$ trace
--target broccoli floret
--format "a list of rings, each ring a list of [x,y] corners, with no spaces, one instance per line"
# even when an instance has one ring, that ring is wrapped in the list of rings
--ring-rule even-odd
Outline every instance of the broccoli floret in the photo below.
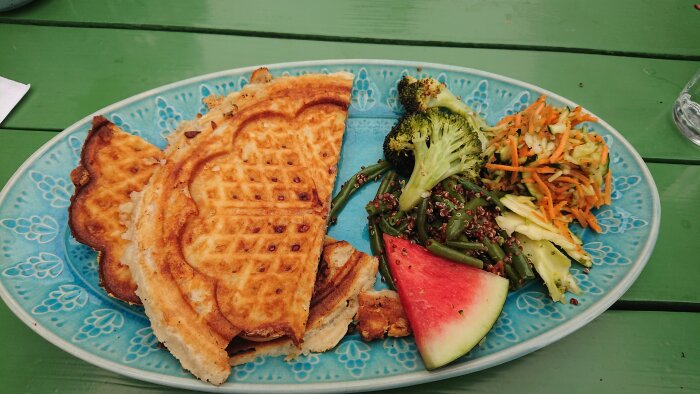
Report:
[[[399,199],[399,208],[403,211],[411,210],[425,194],[429,192],[437,183],[450,176],[460,174],[472,179],[477,179],[482,162],[481,154],[482,150],[476,131],[464,117],[436,108],[425,111],[410,114],[401,119],[392,131],[394,135],[385,141],[384,148],[386,158],[401,158],[411,152],[415,162],[412,168],[410,178]],[[406,170],[407,161],[403,160],[403,166],[396,169]]]
[[[481,131],[481,127],[485,126],[485,122],[467,105],[458,97],[453,94],[445,85],[432,78],[417,79],[410,76],[404,76],[398,84],[398,94],[399,100],[408,113],[425,111],[431,108],[444,108],[456,114],[463,116],[471,125],[476,131],[483,149],[486,145],[487,140]]]
[[[389,146],[391,140],[397,138],[395,137],[401,132],[404,127],[402,121],[399,121],[385,137],[383,145],[383,150],[385,158],[401,176],[408,177],[411,175],[415,164],[414,156],[412,151],[408,146],[404,149],[398,150],[391,149]]]

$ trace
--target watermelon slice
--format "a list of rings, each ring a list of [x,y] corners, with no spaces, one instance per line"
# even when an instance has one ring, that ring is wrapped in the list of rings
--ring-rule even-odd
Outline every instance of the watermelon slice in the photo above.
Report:
[[[411,243],[407,240],[393,237],[385,234],[384,238],[389,264],[401,301],[414,335],[418,349],[427,368],[432,369],[442,366],[464,355],[480,342],[496,321],[505,303],[509,284],[507,279],[473,267],[456,263],[434,255],[419,245]]]

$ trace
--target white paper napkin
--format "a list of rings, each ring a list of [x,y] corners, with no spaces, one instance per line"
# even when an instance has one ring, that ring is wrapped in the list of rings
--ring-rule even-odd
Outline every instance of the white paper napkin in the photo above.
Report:
[[[6,78],[0,77],[0,123],[1,123],[27,92],[30,88],[30,84],[23,84]]]

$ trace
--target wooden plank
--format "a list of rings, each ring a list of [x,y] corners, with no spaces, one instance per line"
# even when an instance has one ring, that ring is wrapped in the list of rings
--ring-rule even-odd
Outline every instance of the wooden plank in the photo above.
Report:
[[[568,337],[532,354],[481,372],[432,383],[390,391],[394,393],[454,393],[531,392],[559,394],[564,390],[569,393],[584,393],[594,389],[598,393],[663,393],[696,392],[700,389],[700,344],[697,340],[697,333],[700,329],[700,313],[661,312],[609,311]],[[4,355],[0,359],[4,392],[41,393],[53,392],[74,394],[102,392],[137,393],[161,393],[184,392],[123,377],[91,365],[68,354],[42,339],[12,315],[5,305],[0,303],[0,351]]]
[[[532,48],[536,47],[660,56],[660,55],[700,57],[700,26],[697,22],[698,14],[690,1],[623,0],[612,2],[605,0],[576,1],[540,0],[529,1],[507,0],[495,2],[480,0],[461,1],[449,0],[435,0],[405,3],[387,0],[377,1],[351,0],[340,2],[309,0],[290,2],[275,0],[263,0],[252,2],[213,0],[192,2],[187,0],[111,1],[107,4],[88,0],[66,1],[42,1],[1,16],[0,21],[83,24],[164,29],[207,31],[232,34],[277,35],[299,38],[412,43],[427,42],[440,45]]]
[[[661,198],[662,223],[656,248],[645,269],[632,287],[621,299],[627,301],[661,301],[691,303],[700,303],[700,294],[697,290],[697,278],[700,278],[700,264],[692,264],[700,254],[700,244],[695,240],[700,239],[700,228],[689,213],[695,213],[700,205],[700,184],[695,180],[700,179],[700,166],[692,166],[673,164],[660,164],[652,163],[648,165],[657,184]],[[27,157],[42,144],[52,138],[57,133],[22,130],[0,130],[0,185],[3,185]]]
[[[623,133],[643,156],[662,159],[685,160],[700,160],[700,150],[685,140],[676,129],[671,118],[671,105],[681,88],[700,64],[695,62],[548,52],[424,47],[407,50],[403,46],[302,41],[170,32],[0,25],[0,44],[6,49],[0,69],[1,75],[32,85],[30,92],[2,125],[7,128],[35,128],[60,130],[90,113],[112,103],[148,89],[197,75],[236,67],[314,59],[363,58],[380,58],[427,61],[476,68],[516,78],[556,92],[575,101],[602,117]]]
[[[4,186],[9,179],[24,161],[35,151],[57,134],[53,132],[24,130],[4,130],[0,129],[0,188]]]
[[[698,241],[700,237],[700,225],[697,221],[700,204],[700,166],[690,166],[666,164],[648,164],[653,176],[661,197],[661,222],[658,240],[654,251],[647,265],[636,282],[622,298],[626,301],[639,301],[700,302],[697,280],[700,276],[700,248]]]

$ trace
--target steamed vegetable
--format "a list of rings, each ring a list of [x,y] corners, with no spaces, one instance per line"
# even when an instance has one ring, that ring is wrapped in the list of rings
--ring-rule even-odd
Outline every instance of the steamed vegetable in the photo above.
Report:
[[[552,299],[564,303],[566,302],[565,292],[569,291],[580,295],[581,291],[574,278],[569,271],[570,265],[570,260],[555,247],[551,242],[544,240],[532,240],[527,237],[520,235],[516,235],[519,241],[525,254],[531,259],[536,270],[544,282]]]
[[[581,264],[587,267],[592,267],[592,262],[591,257],[584,251],[581,245],[581,240],[572,233],[567,227],[561,228],[557,227],[546,221],[539,213],[531,198],[523,196],[506,195],[500,200],[511,212],[505,212],[496,218],[496,221],[500,227],[510,234],[517,233],[525,235],[532,240],[547,240],[552,242],[560,247],[572,258]]]
[[[437,109],[429,110],[408,115],[401,119],[385,142],[385,155],[389,161],[396,156],[412,154],[415,160],[410,178],[399,199],[399,206],[402,211],[406,211],[416,206],[422,198],[441,181],[453,175],[459,174],[472,179],[476,179],[482,164],[480,144],[474,128],[461,116]]]
[[[364,168],[359,171],[343,184],[340,191],[338,193],[332,200],[331,205],[331,209],[329,213],[330,222],[335,223],[338,215],[342,209],[347,203],[351,195],[368,181],[377,178],[390,169],[390,164],[385,161],[381,161],[374,165]]]
[[[483,148],[485,147],[486,139],[480,130],[485,124],[481,118],[467,105],[458,97],[453,94],[445,85],[432,78],[417,79],[410,76],[404,76],[398,85],[398,90],[399,100],[408,113],[426,111],[433,108],[443,108],[448,110],[453,113],[463,116],[470,124],[472,128],[476,131]]]

